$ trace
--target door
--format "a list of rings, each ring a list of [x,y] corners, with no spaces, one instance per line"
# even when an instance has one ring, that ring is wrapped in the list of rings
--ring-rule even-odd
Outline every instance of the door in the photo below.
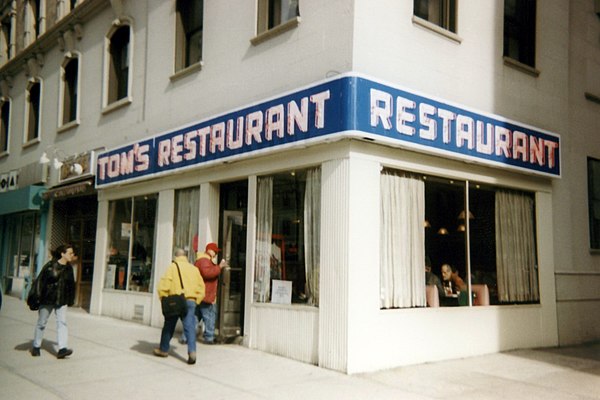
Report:
[[[220,278],[218,308],[217,330],[218,340],[225,342],[238,341],[243,335],[245,282],[246,242],[247,190],[247,181],[240,181],[221,185],[220,202],[220,231],[223,257],[228,261],[229,267],[224,269]]]
[[[95,197],[82,197],[78,199],[76,208],[72,208],[70,213],[66,216],[67,230],[67,243],[73,245],[78,259],[73,263],[73,267],[76,281],[76,292],[75,305],[89,311],[90,304],[95,252],[95,245],[97,214],[97,202]],[[72,199],[69,203],[73,203]]]

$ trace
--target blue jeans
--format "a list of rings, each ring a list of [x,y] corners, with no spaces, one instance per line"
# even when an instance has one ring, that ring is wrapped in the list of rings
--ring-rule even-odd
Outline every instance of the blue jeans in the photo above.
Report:
[[[42,343],[45,328],[52,310],[54,310],[56,318],[58,349],[67,348],[68,344],[68,330],[66,317],[67,315],[67,305],[57,307],[50,305],[41,305],[38,314],[38,320],[35,329],[34,334],[33,347],[40,348]]]
[[[184,334],[187,340],[188,353],[196,352],[196,341],[195,334],[196,318],[195,314],[196,304],[195,300],[186,300],[187,308],[187,315],[182,319]],[[160,346],[160,350],[164,352],[169,352],[170,340],[172,339],[177,322],[180,318],[178,317],[165,318],[165,319],[161,334]]]
[[[204,341],[209,342],[213,342],[214,340],[215,329],[216,315],[216,304],[211,304],[202,302],[198,307],[198,319],[204,321],[204,332],[203,337]]]

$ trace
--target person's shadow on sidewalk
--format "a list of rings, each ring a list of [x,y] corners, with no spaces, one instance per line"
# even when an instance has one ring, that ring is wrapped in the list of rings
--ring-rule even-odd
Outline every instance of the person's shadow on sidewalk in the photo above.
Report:
[[[131,347],[131,349],[138,352],[142,354],[154,355],[154,348],[158,348],[158,343],[154,342],[150,342],[139,340],[137,344]],[[174,351],[177,349],[177,346],[170,346],[169,355],[170,356],[183,361],[187,363],[187,359]]]
[[[45,351],[55,356],[57,354],[56,350],[57,342],[46,340],[42,340],[41,351]],[[29,341],[16,345],[14,349],[18,351],[25,351],[30,352],[33,346],[33,341],[29,339]]]

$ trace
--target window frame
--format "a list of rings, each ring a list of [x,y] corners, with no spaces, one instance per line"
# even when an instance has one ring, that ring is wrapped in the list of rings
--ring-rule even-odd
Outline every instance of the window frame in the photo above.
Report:
[[[255,37],[251,39],[251,44],[255,46],[267,40],[280,35],[297,27],[301,21],[300,12],[300,0],[297,0],[298,2],[296,10],[296,15],[285,21],[281,21],[271,24],[269,21],[269,15],[273,2],[275,1],[279,2],[288,0],[257,0],[257,18],[256,33]]]
[[[507,13],[508,8],[510,7],[509,0],[504,1],[503,18],[503,56],[504,64],[518,69],[534,76],[538,76],[540,72],[536,69],[537,35],[537,0],[515,0],[514,7],[514,14]],[[518,52],[515,57],[514,51]]]
[[[59,133],[80,124],[80,87],[81,81],[80,77],[81,73],[81,56],[77,53],[67,53],[60,68],[59,93],[59,112],[58,125]],[[67,68],[73,62],[77,62],[77,69],[75,75],[74,89],[67,81]],[[69,108],[74,108],[74,110],[69,110],[68,114],[73,118],[65,122],[67,101],[69,100]]]
[[[11,99],[6,97],[0,97],[0,157],[7,156],[10,152],[10,133],[11,125],[12,103]],[[8,115],[5,122],[4,113],[4,107],[8,105]]]
[[[441,302],[444,296],[440,296],[440,301],[427,307],[452,306],[504,306],[541,304],[539,256],[540,246],[537,230],[539,223],[536,210],[538,208],[535,189],[503,186],[496,182],[483,183],[466,177],[461,178],[425,173],[417,173],[401,168],[385,167],[381,174],[387,173],[424,182],[425,189],[424,239],[425,265],[437,267],[430,271],[437,275],[438,295],[443,285],[443,279],[440,272],[441,265],[448,263],[459,271],[459,275],[464,281],[467,293],[477,293],[487,285],[486,293],[489,298],[488,302],[480,303],[475,297],[463,296],[456,296],[455,305],[450,301]],[[502,246],[495,241],[500,240],[504,246],[506,238],[512,238],[514,234],[523,235],[524,242],[531,245],[522,255],[527,256],[524,270],[529,275],[524,285],[507,286],[506,276],[522,270],[507,268],[507,261],[499,261],[496,249],[481,249],[481,243],[488,243],[482,233],[492,225],[493,247]],[[502,210],[506,211],[508,203],[501,198],[507,195],[511,196],[517,195],[530,207],[531,219],[514,231],[510,229],[511,221],[524,215],[516,212],[508,217]],[[419,307],[421,292],[411,292],[413,305],[382,305],[381,310]],[[382,294],[389,293],[390,282],[381,275],[380,286]],[[495,227],[494,222],[498,215],[498,195],[500,195],[500,225]],[[387,241],[387,231],[381,237],[382,244]],[[384,265],[382,258],[381,263],[382,273],[390,264]],[[382,217],[385,199],[381,197]],[[485,205],[493,204],[491,209]],[[488,263],[492,257],[493,265]],[[449,214],[448,210],[457,211]],[[406,294],[399,297],[406,299]],[[456,247],[452,250],[452,242]],[[416,268],[412,265],[407,268]]]
[[[127,210],[129,206],[129,220],[116,219],[112,222],[109,215],[107,222],[109,246],[112,248],[116,241],[122,242],[126,241],[126,249],[122,246],[114,246],[115,249],[126,251],[126,254],[117,253],[116,256],[109,251],[106,255],[104,266],[105,273],[106,275],[102,287],[103,290],[107,290],[116,291],[120,293],[140,293],[151,294],[153,290],[154,278],[156,271],[156,265],[155,265],[157,245],[156,240],[158,227],[159,194],[156,192],[143,195],[136,195],[109,201],[109,209],[114,204],[115,209],[121,201]],[[149,199],[153,199],[154,215],[152,240],[152,247],[150,251],[143,250],[146,257],[150,257],[150,263],[145,260],[140,262],[135,258],[136,246],[135,242],[138,236],[139,222],[140,220],[136,204],[142,201],[149,202]],[[135,266],[141,270],[149,269],[149,277],[145,281],[148,287],[132,284]],[[124,287],[118,287],[114,284],[119,280],[118,273],[118,267],[124,267],[123,283]],[[128,232],[122,228],[124,224],[129,226],[128,236],[116,238],[112,236],[113,232]],[[112,275],[108,273],[109,269],[109,265],[113,265],[115,269]],[[112,287],[108,286],[109,278],[112,278]],[[113,225],[119,221],[118,226]]]
[[[182,11],[182,4],[191,4],[189,0],[176,0],[175,16],[176,20],[175,27],[175,57],[174,70],[175,74],[191,69],[196,70],[201,69],[203,58],[203,48],[204,41],[203,37],[204,25],[204,0],[192,0],[200,3],[199,8],[201,11],[200,26],[188,30],[187,24],[183,15],[187,15],[188,8]],[[200,60],[191,63],[189,59],[191,37],[198,33],[201,33]]]
[[[43,103],[42,101],[43,95],[43,89],[42,80],[38,78],[34,78],[29,80],[26,91],[25,111],[23,144],[23,148],[41,142],[41,123]],[[36,107],[32,107],[31,94],[31,89],[36,86],[39,86],[39,92],[38,101]],[[35,117],[35,132],[31,132],[32,117]],[[37,108],[36,116],[31,114],[33,108]],[[33,134],[33,138],[29,136]]]
[[[134,42],[133,27],[129,20],[118,20],[113,25],[105,38],[104,63],[103,106],[102,114],[107,113],[131,103],[133,99],[132,94],[133,62],[134,52]],[[123,97],[119,97],[119,83],[117,74],[113,69],[114,61],[113,56],[112,45],[114,37],[122,29],[128,29],[129,38],[127,46],[127,64],[126,87],[126,92]]]
[[[600,253],[600,218],[598,218],[598,232],[595,232],[594,225],[595,204],[600,209],[600,193],[597,197],[593,194],[596,190],[600,192],[600,160],[592,157],[587,157],[588,201],[588,215],[589,237],[589,241],[590,251]],[[596,177],[594,173],[594,166],[596,166],[598,173]]]
[[[413,0],[413,14],[415,17],[427,22],[438,27],[443,30],[456,34],[458,24],[457,17],[458,7],[457,0]],[[419,15],[417,12],[417,8],[424,5],[428,6],[427,15]],[[437,16],[435,17],[428,15],[433,11],[437,11]]]

